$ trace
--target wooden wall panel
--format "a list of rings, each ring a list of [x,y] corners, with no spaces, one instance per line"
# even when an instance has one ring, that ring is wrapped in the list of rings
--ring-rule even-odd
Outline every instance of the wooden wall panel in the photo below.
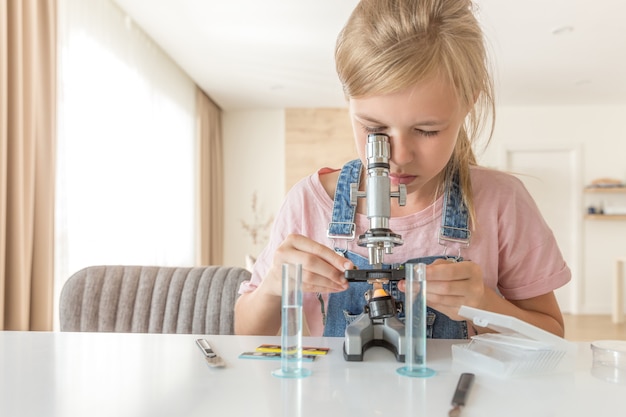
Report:
[[[285,189],[289,190],[296,182],[323,167],[340,168],[345,162],[357,158],[352,130],[347,108],[329,108],[299,109],[295,108],[285,110]]]

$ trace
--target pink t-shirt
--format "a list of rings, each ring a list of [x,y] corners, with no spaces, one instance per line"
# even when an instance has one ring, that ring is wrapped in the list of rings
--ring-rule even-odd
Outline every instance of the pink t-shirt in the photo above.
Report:
[[[466,248],[461,244],[446,242],[447,248],[439,244],[438,238],[441,222],[443,197],[439,197],[431,206],[417,213],[390,219],[390,230],[402,236],[404,244],[393,249],[393,254],[385,254],[385,263],[401,263],[416,257],[441,255],[445,253],[456,256],[459,252],[463,258],[477,263],[482,269],[485,284],[508,299],[515,300],[525,299],[548,293],[566,284],[571,278],[571,273],[564,260],[551,230],[545,222],[534,201],[520,181],[511,175],[499,171],[473,166],[470,171],[476,216],[476,225],[472,231],[470,245]],[[334,249],[334,244],[326,235],[331,216],[333,203],[320,182],[319,173],[329,171],[325,169],[302,180],[291,189],[277,214],[268,245],[258,257],[250,281],[243,282],[239,293],[247,293],[255,290],[269,269],[276,249],[288,234],[294,233],[303,235]],[[315,293],[304,293],[304,313],[311,335],[320,336],[323,332],[322,315],[319,301]],[[336,245],[367,258],[367,249],[357,245],[356,241],[339,240]],[[357,238],[370,227],[366,215],[357,213],[355,221]]]

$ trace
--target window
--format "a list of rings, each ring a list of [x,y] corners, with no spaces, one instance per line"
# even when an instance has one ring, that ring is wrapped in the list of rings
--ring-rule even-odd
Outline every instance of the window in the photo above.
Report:
[[[186,74],[109,0],[59,0],[59,85],[56,209],[56,301],[63,282],[74,272],[89,265],[112,264],[169,265],[194,265],[196,238],[196,177],[195,86]]]

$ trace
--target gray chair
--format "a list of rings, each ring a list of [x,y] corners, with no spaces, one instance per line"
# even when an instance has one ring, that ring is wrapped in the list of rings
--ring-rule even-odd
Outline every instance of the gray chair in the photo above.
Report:
[[[250,274],[245,268],[230,266],[173,267],[134,266],[90,266],[75,273],[64,284],[60,297],[60,327],[63,331],[208,334],[234,334],[234,304],[238,295],[238,289],[241,282],[250,278]]]

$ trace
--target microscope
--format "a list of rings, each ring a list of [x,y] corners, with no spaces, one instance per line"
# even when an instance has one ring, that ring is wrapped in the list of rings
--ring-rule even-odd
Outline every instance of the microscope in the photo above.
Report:
[[[387,134],[368,134],[366,147],[367,167],[366,191],[358,191],[358,184],[351,184],[350,195],[350,204],[355,206],[358,198],[366,198],[369,229],[358,238],[357,244],[368,249],[369,263],[373,269],[355,269],[346,271],[345,275],[348,281],[353,282],[365,281],[373,286],[364,295],[367,303],[362,314],[345,329],[344,358],[348,361],[362,361],[364,351],[371,346],[382,346],[392,351],[399,362],[403,362],[405,357],[405,334],[404,325],[396,316],[402,309],[402,303],[398,302],[382,286],[387,283],[405,279],[404,266],[383,269],[383,259],[385,254],[391,254],[394,247],[404,244],[401,236],[392,232],[389,227],[390,209],[391,198],[398,198],[399,205],[404,206],[406,202],[406,186],[400,183],[398,191],[391,191],[389,173],[390,143]]]

